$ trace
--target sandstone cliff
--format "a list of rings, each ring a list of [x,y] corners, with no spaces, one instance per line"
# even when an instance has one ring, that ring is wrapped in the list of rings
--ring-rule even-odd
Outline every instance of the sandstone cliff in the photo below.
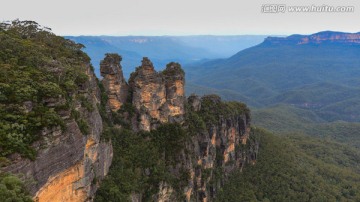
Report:
[[[35,201],[43,202],[72,201],[91,201],[98,187],[98,183],[107,175],[112,161],[113,149],[110,141],[104,141],[101,137],[103,130],[103,120],[99,112],[101,97],[98,81],[90,64],[90,58],[81,50],[84,46],[55,35],[32,21],[17,21],[5,25],[0,22],[0,47],[12,53],[5,55],[1,53],[0,66],[1,75],[8,75],[0,77],[0,107],[1,111],[0,130],[0,150],[1,168],[0,175],[4,172],[10,172],[19,176],[27,182],[26,187]],[[1,196],[0,201],[15,201],[5,196]]]
[[[144,57],[141,66],[137,68],[135,72],[131,74],[129,81],[132,98],[131,98],[133,106],[139,111],[140,121],[137,125],[139,130],[149,131],[156,128],[160,124],[170,122],[181,122],[183,119],[185,98],[184,91],[185,77],[183,71],[178,63],[170,63],[163,72],[156,72],[151,61],[148,58]]]
[[[22,173],[26,179],[32,181],[28,187],[35,200],[40,202],[73,201],[87,201],[92,199],[98,186],[97,181],[105,177],[112,162],[112,147],[111,142],[107,142],[101,141],[100,137],[103,130],[103,123],[97,107],[100,101],[100,92],[94,72],[90,69],[89,64],[85,64],[88,79],[80,88],[78,92],[72,95],[75,106],[74,111],[68,110],[61,111],[61,117],[65,122],[66,128],[63,132],[60,127],[48,128],[44,128],[41,133],[41,139],[33,144],[37,151],[37,156],[34,161],[15,155],[10,156],[11,164],[3,169],[13,173]],[[89,127],[85,135],[80,129],[79,122],[71,115],[75,113],[85,121]],[[61,99],[48,100],[47,106],[55,107],[61,103]],[[86,99],[91,108],[90,110],[86,108],[79,98]]]
[[[101,75],[104,79],[102,81],[104,88],[105,86],[106,93],[108,97],[108,103],[111,110],[115,111],[119,110],[122,104],[126,102],[128,91],[128,86],[125,79],[123,75],[122,68],[120,62],[122,59],[120,55],[114,54],[107,54],[105,58],[101,61],[100,68]]]

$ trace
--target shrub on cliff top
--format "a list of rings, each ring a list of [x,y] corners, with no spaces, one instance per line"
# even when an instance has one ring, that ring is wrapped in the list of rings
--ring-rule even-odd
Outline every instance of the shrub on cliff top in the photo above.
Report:
[[[213,124],[220,120],[222,118],[228,118],[232,116],[243,115],[243,113],[246,117],[247,121],[250,121],[250,111],[246,104],[238,102],[225,102],[221,101],[221,98],[217,95],[206,95],[201,98],[201,109],[199,113],[199,114],[202,118],[207,124]]]
[[[163,74],[167,76],[172,76],[177,74],[184,75],[185,75],[185,73],[183,69],[182,69],[180,64],[175,62],[170,62],[172,63],[167,64],[165,70],[162,71]]]

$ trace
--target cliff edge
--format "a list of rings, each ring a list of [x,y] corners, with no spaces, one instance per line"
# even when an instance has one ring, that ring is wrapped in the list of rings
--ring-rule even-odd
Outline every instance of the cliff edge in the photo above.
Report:
[[[43,202],[50,201],[87,201],[92,200],[100,182],[107,174],[112,161],[113,152],[111,142],[102,140],[103,126],[103,120],[100,115],[98,107],[101,101],[98,81],[91,66],[89,57],[81,51],[82,45],[57,36],[32,21],[15,21],[10,24],[0,26],[0,44],[1,50],[9,50],[11,54],[0,53],[1,76],[0,81],[0,106],[1,110],[0,138],[1,172],[9,172],[17,175],[27,182],[26,186],[35,201]]]

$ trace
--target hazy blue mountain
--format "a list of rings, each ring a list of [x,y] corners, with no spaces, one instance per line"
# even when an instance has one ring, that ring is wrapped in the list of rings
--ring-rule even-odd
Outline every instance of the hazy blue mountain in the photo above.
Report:
[[[254,35],[238,36],[76,36],[66,36],[66,38],[73,40],[86,46],[85,51],[92,59],[92,63],[95,68],[95,72],[99,77],[99,63],[105,53],[114,52],[122,55],[123,59],[122,66],[123,64],[124,73],[126,77],[133,71],[135,67],[139,66],[143,56],[149,57],[152,61],[157,69],[161,69],[168,63],[172,61],[180,62],[182,64],[197,63],[211,60],[217,58],[227,58],[239,51],[257,44],[264,40],[266,36]]]
[[[265,39],[263,43],[241,51],[227,59],[207,61],[200,64],[185,66],[188,76],[188,82],[197,88],[188,87],[188,93],[194,92],[201,93],[201,87],[205,85],[207,89],[214,89],[214,92],[225,89],[233,95],[226,94],[227,99],[253,100],[254,106],[268,106],[280,103],[285,103],[291,105],[316,111],[321,117],[329,121],[340,120],[359,121],[360,106],[352,103],[360,103],[360,87],[359,83],[360,73],[360,33],[352,34],[326,31],[307,36],[301,35],[294,35],[287,37],[270,37]]]
[[[216,54],[217,58],[226,58],[231,56],[239,51],[253,46],[262,42],[266,36],[262,35],[246,35],[236,36],[238,35],[230,36],[221,36],[206,35],[202,36],[188,36],[176,37],[175,39],[182,42],[187,45],[191,47],[197,47],[205,49],[212,53]]]

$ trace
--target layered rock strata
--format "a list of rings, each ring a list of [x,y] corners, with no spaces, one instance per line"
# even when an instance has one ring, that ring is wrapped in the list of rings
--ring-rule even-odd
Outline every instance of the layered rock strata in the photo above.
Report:
[[[92,199],[98,187],[98,182],[106,176],[112,161],[112,155],[113,155],[111,142],[101,141],[100,137],[103,130],[103,123],[97,107],[100,101],[100,90],[98,87],[98,80],[88,64],[87,63],[86,73],[89,78],[77,93],[73,95],[76,105],[74,110],[82,117],[89,127],[87,135],[82,133],[79,125],[71,115],[71,110],[66,110],[61,113],[62,118],[65,122],[65,131],[59,127],[51,128],[44,128],[41,133],[41,139],[32,145],[37,151],[37,158],[33,161],[19,156],[15,154],[10,157],[12,164],[4,168],[5,171],[16,173],[21,173],[28,182],[28,187],[29,191],[34,197],[34,201],[42,202],[73,201],[88,201]],[[76,98],[79,96],[85,97],[94,109],[90,111]],[[58,100],[48,100],[47,106],[51,107],[55,107],[62,102]]]

